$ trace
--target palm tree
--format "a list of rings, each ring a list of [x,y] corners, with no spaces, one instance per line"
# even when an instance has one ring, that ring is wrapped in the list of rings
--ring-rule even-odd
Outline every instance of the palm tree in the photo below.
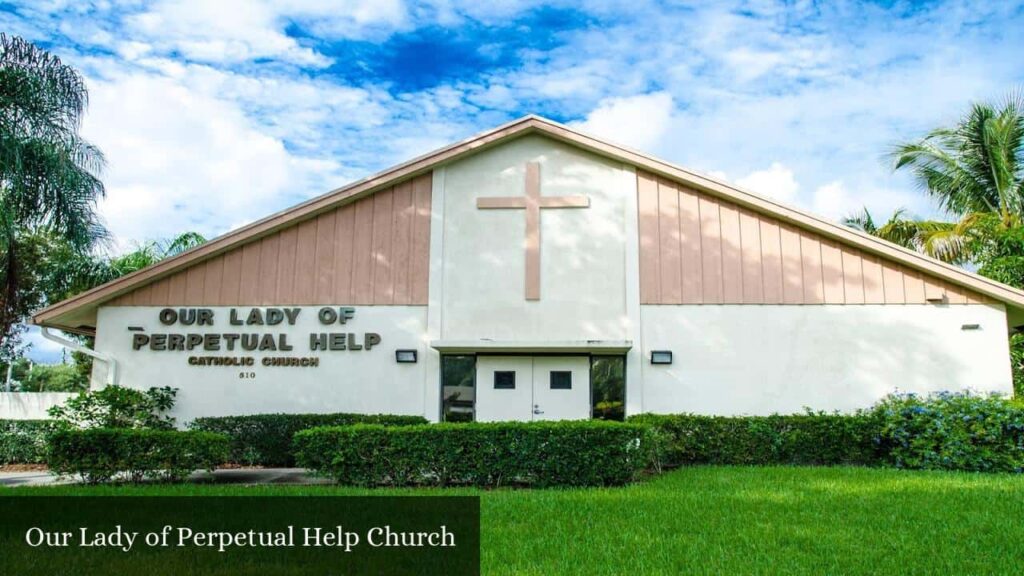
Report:
[[[120,277],[130,274],[205,243],[207,238],[196,232],[186,232],[169,239],[147,241],[135,244],[132,250],[115,256],[81,252],[62,239],[53,235],[40,235],[39,243],[44,244],[46,255],[39,260],[37,282],[39,286],[43,303],[50,304],[60,301]]]
[[[203,235],[196,232],[191,231],[182,233],[166,242],[161,247],[163,258],[167,258],[178,255],[182,253],[204,244],[208,240]]]
[[[82,75],[56,57],[21,38],[0,34],[0,283],[0,350],[10,351],[12,335],[32,304],[22,300],[24,262],[19,242],[23,235],[44,231],[60,236],[77,250],[86,251],[107,236],[96,213],[96,202],[105,192],[97,175],[105,164],[101,152],[78,135],[82,116],[87,106],[87,91]]]
[[[93,279],[94,285],[100,284],[142,269],[167,258],[173,257],[198,246],[208,241],[204,236],[196,232],[184,232],[170,239],[150,241],[136,245],[134,250],[108,260],[106,276]]]
[[[897,209],[883,225],[877,225],[872,215],[865,206],[861,212],[845,217],[841,222],[847,226],[883,239],[906,248],[927,254],[935,258],[949,262],[964,263],[968,252],[966,245],[975,230],[969,226],[977,223],[972,219],[966,219],[959,223],[953,223],[931,220],[922,220],[910,217],[904,208]]]
[[[1024,216],[1024,92],[1016,91],[998,106],[985,103],[974,104],[966,115],[953,127],[933,130],[917,141],[899,144],[889,155],[895,170],[909,169],[921,189],[938,202],[941,208],[959,220],[955,223],[914,222],[921,226],[915,245],[946,261],[961,262],[970,260],[978,246],[992,232],[1011,229],[1020,225]]]

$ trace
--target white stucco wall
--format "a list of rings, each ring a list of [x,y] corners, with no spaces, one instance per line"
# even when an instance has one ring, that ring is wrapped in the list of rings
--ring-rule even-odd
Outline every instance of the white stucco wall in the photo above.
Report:
[[[0,419],[21,420],[45,420],[50,418],[47,412],[51,407],[62,405],[69,399],[77,395],[73,393],[38,392],[0,392]]]
[[[627,233],[635,234],[635,222],[627,222],[627,213],[635,217],[635,179],[625,166],[540,136],[527,136],[444,167],[438,182],[443,182],[443,201],[434,206],[444,214],[433,221],[443,226],[431,232],[444,236],[436,242],[444,256],[430,272],[443,275],[439,282],[431,281],[431,302],[440,305],[439,337],[446,339],[541,341],[598,339],[621,340],[629,338],[629,324],[626,300],[626,259],[638,257],[628,250]],[[590,199],[589,208],[541,209],[541,298],[537,301],[525,300],[525,214],[523,209],[477,209],[477,197],[525,196],[524,173],[527,161],[540,163],[541,196],[587,195]]]
[[[355,306],[355,317],[346,324],[322,325],[317,316],[320,306],[302,308],[294,326],[230,326],[227,321],[231,307],[211,307],[215,315],[214,326],[165,326],[157,320],[161,307],[104,307],[99,310],[96,350],[115,358],[118,364],[117,384],[142,389],[154,386],[170,386],[180,389],[173,414],[181,425],[198,416],[281,412],[302,413],[346,412],[432,415],[437,411],[436,403],[427,408],[423,391],[426,307],[388,306]],[[169,351],[133,350],[130,326],[143,328],[146,333],[287,333],[294,350],[286,352],[210,351]],[[309,351],[309,334],[322,332],[356,333],[361,340],[363,333],[372,332],[380,335],[382,342],[370,350]],[[252,356],[256,361],[253,367],[223,366],[193,366],[188,364],[188,356]],[[319,357],[318,367],[267,367],[260,364],[262,357]],[[400,364],[395,361],[395,349],[417,349],[421,360],[414,364]],[[103,385],[107,373],[101,362],[95,362],[93,386]],[[252,307],[242,306],[237,308],[244,317]],[[242,371],[255,373],[253,378],[240,378]]]
[[[688,412],[727,415],[801,412],[804,408],[847,411],[868,406],[892,391],[923,393],[933,391],[970,389],[980,392],[1012,393],[1005,314],[1002,305],[863,305],[835,306],[710,305],[704,306],[642,306],[643,358],[642,411],[664,413]],[[675,355],[673,365],[650,365],[650,350],[671,350]],[[962,330],[964,324],[980,324],[979,330]]]

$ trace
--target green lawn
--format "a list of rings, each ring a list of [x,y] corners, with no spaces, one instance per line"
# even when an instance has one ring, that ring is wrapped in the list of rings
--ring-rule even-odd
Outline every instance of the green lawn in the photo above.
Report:
[[[625,488],[566,490],[376,490],[372,494],[480,494],[482,499],[482,561],[484,574],[876,574],[880,573],[1017,574],[1024,568],[1024,477],[843,468],[787,468],[700,467],[683,469]],[[33,494],[236,495],[366,494],[366,490],[326,487],[180,485],[176,486],[15,488],[5,493]]]

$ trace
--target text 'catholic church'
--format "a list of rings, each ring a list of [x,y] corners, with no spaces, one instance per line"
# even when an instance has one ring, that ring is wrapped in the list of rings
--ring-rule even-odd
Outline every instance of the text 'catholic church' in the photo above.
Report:
[[[96,336],[93,386],[177,387],[179,423],[199,416],[280,412],[335,412],[416,414],[435,420],[579,419],[641,413],[763,414],[865,408],[888,393],[963,389],[1012,393],[1008,333],[1024,320],[1023,292],[538,117],[527,117],[375,175],[215,239],[201,247],[47,308],[34,317],[35,324]]]

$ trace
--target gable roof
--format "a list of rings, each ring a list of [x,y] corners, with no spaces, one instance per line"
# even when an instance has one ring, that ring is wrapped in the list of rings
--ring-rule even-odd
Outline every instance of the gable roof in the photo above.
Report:
[[[816,232],[824,236],[970,289],[1008,305],[1012,325],[1024,320],[1024,292],[869,235],[813,215],[711,177],[677,166],[623,146],[606,141],[544,118],[530,115],[400,164],[227,233],[193,249],[40,310],[31,318],[34,324],[54,327],[74,332],[92,333],[96,308],[103,303],[153,281],[222,253],[243,243],[260,238],[349,202],[429,171],[439,165],[463,158],[517,137],[535,133],[570,144],[598,155],[614,159],[729,201],[757,212],[766,213],[794,226]]]

